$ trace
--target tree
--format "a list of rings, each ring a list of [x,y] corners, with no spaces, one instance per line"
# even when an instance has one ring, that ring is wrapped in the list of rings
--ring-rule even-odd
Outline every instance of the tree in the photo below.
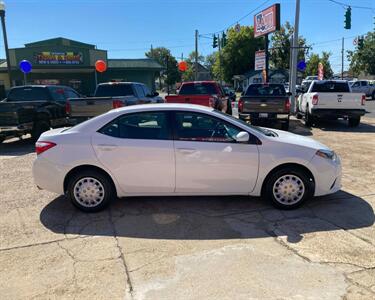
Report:
[[[194,70],[195,58],[195,51],[192,51],[188,56],[188,57],[186,60],[186,61],[188,65],[188,69],[184,72],[183,71],[182,77],[183,81],[193,81],[195,78]],[[198,55],[198,63],[203,64],[204,64],[204,56],[202,55]]]
[[[161,76],[164,80],[165,84],[172,85],[181,80],[181,75],[179,71],[178,72],[177,62],[176,58],[171,54],[170,50],[164,47],[158,47],[153,49],[146,53],[145,52],[146,57],[154,59],[161,65],[164,66],[165,69]]]
[[[212,78],[214,78],[213,68],[218,56],[217,52],[213,52],[205,57],[204,66],[208,69],[210,73]]]
[[[318,54],[314,54],[314,53],[310,55],[307,63],[306,70],[305,72],[306,76],[311,76],[318,75],[318,69],[319,63],[323,63],[324,77],[327,79],[332,77],[333,76],[333,72],[329,61],[331,54],[330,52],[324,52],[323,50],[321,58]]]
[[[272,45],[270,51],[270,67],[277,69],[289,69],[290,58],[291,48],[291,40],[294,31],[294,27],[288,22],[286,22],[285,25],[281,26],[280,30],[272,34],[271,41]],[[305,55],[308,55],[308,48],[301,48],[298,52],[298,61],[305,59]],[[306,39],[300,36],[298,43],[299,47],[307,47],[306,43]]]
[[[244,74],[244,73],[254,69],[255,51],[259,50],[264,48],[264,38],[254,38],[254,30],[252,26],[241,26],[239,33],[232,28],[228,30],[227,37],[227,45],[222,49],[221,57],[218,53],[213,68],[213,72],[216,79],[223,79],[228,82],[232,81],[233,76],[239,74]]]
[[[354,76],[357,76],[363,73],[371,75],[375,75],[375,32],[370,32],[363,38],[363,43],[359,43],[354,51],[347,51],[348,55],[348,59],[350,62],[349,72]]]

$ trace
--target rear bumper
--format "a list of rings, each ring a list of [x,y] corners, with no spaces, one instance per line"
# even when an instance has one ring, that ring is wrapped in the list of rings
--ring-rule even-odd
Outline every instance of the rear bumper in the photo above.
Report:
[[[270,122],[284,122],[288,121],[289,117],[289,113],[273,113],[265,112],[263,113],[267,113],[267,117],[261,117],[262,112],[257,112],[255,113],[239,113],[239,118],[243,120],[252,120]]]
[[[315,108],[311,108],[311,113],[312,115],[320,118],[329,117],[359,117],[365,115],[366,111],[365,109],[331,109]]]

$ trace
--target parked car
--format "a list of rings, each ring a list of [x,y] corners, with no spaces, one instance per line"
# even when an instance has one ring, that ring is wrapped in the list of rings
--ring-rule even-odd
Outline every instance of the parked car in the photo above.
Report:
[[[41,133],[50,129],[60,127],[67,125],[66,104],[67,99],[71,97],[76,98],[81,96],[76,91],[69,87],[53,85],[28,85],[26,86],[20,86],[11,88],[6,98],[0,102],[0,142],[12,137],[19,137],[30,133],[34,139],[38,139]]]
[[[264,84],[258,83],[260,84],[250,84],[239,100],[238,106],[239,114],[239,118],[243,120],[250,120],[251,124],[255,125],[260,124],[264,124],[268,127],[274,123],[281,123],[282,129],[287,131],[289,127],[290,107],[290,102],[289,98],[290,94],[286,92],[283,84],[277,84],[269,83]]]
[[[151,93],[147,86],[141,83],[131,82],[110,82],[108,83],[102,83],[97,86],[93,97],[79,98],[69,99],[67,108],[67,112],[69,116],[70,123],[74,125],[90,118],[106,112],[114,108],[139,104],[163,103],[164,101],[157,92]]]
[[[232,110],[231,101],[226,95],[224,91],[219,83],[214,81],[194,81],[192,82],[183,82],[180,87],[177,95],[169,95],[165,97],[166,103],[179,103],[194,104],[212,107],[223,112],[230,114],[232,114]]]
[[[284,209],[291,209],[300,205],[309,198],[334,193],[341,188],[341,165],[339,157],[327,147],[309,138],[278,130],[271,130],[252,126],[236,118],[208,107],[180,104],[130,106],[114,110],[68,129],[60,129],[48,131],[41,136],[36,144],[37,157],[33,165],[33,174],[36,185],[40,188],[60,194],[65,194],[79,209],[89,212],[99,211],[109,204],[113,197],[162,195],[163,196],[186,195],[241,195],[262,196],[278,207]]]
[[[375,101],[375,84],[373,81],[367,80],[361,80],[353,82],[351,86],[352,92],[360,93],[364,93],[366,96],[367,97],[371,97],[373,101],[374,99]]]
[[[363,93],[352,93],[348,82],[343,80],[326,80],[318,81],[314,80],[310,85],[308,90],[298,98],[297,109],[297,113],[300,117],[304,116],[306,126],[311,126],[321,119],[332,119],[343,118],[348,119],[349,126],[354,127],[360,125],[360,118],[366,113],[365,106],[366,98]]]

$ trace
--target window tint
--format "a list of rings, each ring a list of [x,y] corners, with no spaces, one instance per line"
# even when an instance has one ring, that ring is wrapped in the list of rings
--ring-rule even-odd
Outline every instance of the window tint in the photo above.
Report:
[[[180,90],[179,94],[182,95],[211,95],[218,94],[215,84],[211,83],[190,83],[188,84],[183,84]]]
[[[129,96],[134,95],[133,90],[131,84],[106,84],[104,85],[99,85],[97,88],[95,95],[97,97],[106,97],[125,96]]]
[[[367,86],[367,82],[365,81],[361,81],[361,86]]]
[[[144,113],[138,113],[126,115],[122,116],[111,122],[98,131],[101,133],[110,136],[128,139],[146,139],[165,140],[169,139],[168,119],[166,112],[146,112]]]
[[[80,95],[78,94],[74,91],[70,89],[65,89],[65,93],[67,98],[80,98]]]
[[[8,96],[8,100],[11,101],[45,101],[49,100],[49,97],[46,89],[41,87],[31,87],[29,88],[16,88],[11,90]]]
[[[136,84],[135,87],[138,97],[143,98],[145,97],[145,94],[143,88],[142,89],[141,85]]]
[[[50,92],[52,97],[55,101],[65,101],[67,97],[66,96],[64,89],[60,87],[49,87]]]
[[[321,82],[317,81],[315,81],[311,91],[312,92],[328,93],[333,92],[331,93],[337,92],[339,93],[350,92],[348,83],[346,82],[325,81]]]
[[[359,82],[355,82],[352,86],[353,87],[359,87]]]
[[[143,90],[145,95],[148,96],[146,95],[151,95],[151,93],[147,86],[143,85],[140,86],[144,89]]]
[[[185,112],[176,112],[176,139],[186,141],[216,142],[235,142],[235,136],[242,130],[226,122],[210,116],[202,114],[197,113]]]
[[[245,96],[286,96],[285,87],[281,84],[252,84],[248,86]]]

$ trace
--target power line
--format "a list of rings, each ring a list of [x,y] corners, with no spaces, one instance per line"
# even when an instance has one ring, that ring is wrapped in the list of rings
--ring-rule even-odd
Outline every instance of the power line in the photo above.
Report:
[[[351,7],[351,8],[364,9],[368,10],[375,11],[375,8],[362,6],[358,6],[345,3],[334,0],[328,0],[328,1],[336,4],[341,6],[346,9],[346,8]]]

